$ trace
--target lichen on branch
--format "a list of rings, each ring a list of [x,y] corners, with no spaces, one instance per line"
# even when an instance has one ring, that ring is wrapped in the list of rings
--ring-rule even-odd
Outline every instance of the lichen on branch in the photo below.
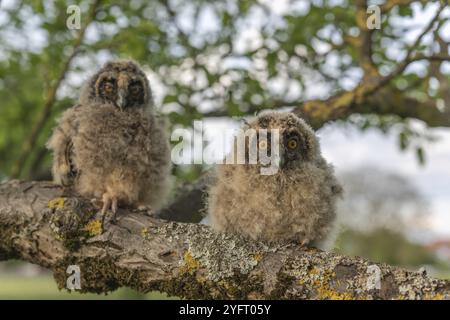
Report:
[[[215,233],[208,226],[190,223],[178,223],[161,220],[141,212],[120,209],[117,223],[100,230],[95,214],[95,206],[87,199],[83,199],[49,182],[28,182],[12,181],[0,185],[0,259],[19,259],[40,265],[53,271],[54,277],[60,289],[66,288],[68,266],[76,265],[80,268],[81,292],[104,293],[126,286],[142,292],[157,290],[180,297],[196,299],[448,299],[450,295],[450,281],[429,278],[424,272],[413,272],[383,264],[375,264],[358,257],[347,257],[311,248],[302,248],[295,244],[267,244],[254,242],[232,235]],[[371,272],[374,268],[381,272],[375,273]]]

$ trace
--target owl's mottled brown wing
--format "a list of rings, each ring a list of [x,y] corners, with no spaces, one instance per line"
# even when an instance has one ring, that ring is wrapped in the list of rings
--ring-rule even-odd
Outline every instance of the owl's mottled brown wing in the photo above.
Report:
[[[70,139],[66,145],[65,151],[65,155],[64,160],[66,164],[69,169],[65,175],[66,176],[62,179],[63,185],[72,185],[74,182],[78,174],[78,171],[75,165],[74,160],[74,152],[73,143]]]
[[[59,183],[65,186],[69,186],[73,184],[76,178],[79,174],[74,161],[74,154],[73,139],[76,135],[78,130],[77,119],[77,113],[80,107],[79,104],[64,113],[47,144],[48,148],[53,151],[54,156],[52,170],[53,175],[55,182]]]

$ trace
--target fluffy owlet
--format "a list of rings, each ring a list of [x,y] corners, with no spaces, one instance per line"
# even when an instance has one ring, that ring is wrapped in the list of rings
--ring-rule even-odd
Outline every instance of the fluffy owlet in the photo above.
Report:
[[[157,207],[166,194],[170,169],[170,154],[169,143],[164,123],[153,112],[152,94],[147,77],[136,63],[126,60],[107,62],[85,85],[78,104],[64,113],[46,146],[53,151],[54,157],[52,170],[55,182],[68,186],[73,186],[77,192],[84,196],[103,200],[102,214],[111,209],[115,215],[118,206],[142,206]]]
[[[261,115],[246,125],[240,135],[244,135],[246,129],[254,129],[255,136],[248,135],[245,152],[246,160],[245,164],[224,164],[217,166],[215,183],[210,187],[208,205],[210,222],[215,230],[240,234],[253,239],[270,242],[293,241],[306,245],[321,245],[331,233],[335,216],[335,202],[342,193],[342,189],[335,177],[332,166],[328,164],[321,154],[318,140],[309,125],[292,113],[269,112]],[[272,149],[271,142],[278,145],[278,157],[274,157],[278,164],[278,170],[272,174],[262,174],[262,168],[269,165],[263,165],[259,162],[249,165],[249,150],[253,142],[258,152],[269,155]],[[270,136],[278,131],[278,140]],[[235,149],[237,145],[237,138],[234,143]],[[263,137],[262,132],[267,129]]]

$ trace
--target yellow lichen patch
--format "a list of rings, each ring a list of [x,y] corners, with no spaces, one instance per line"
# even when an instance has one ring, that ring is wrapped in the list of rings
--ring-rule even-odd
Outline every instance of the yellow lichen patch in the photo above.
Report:
[[[425,300],[444,300],[445,298],[443,294],[437,293],[439,294],[434,294],[426,293],[423,298]]]
[[[313,268],[309,270],[309,276],[310,274],[313,278],[317,278],[317,276],[321,275],[321,270],[319,268],[313,267]]]
[[[253,255],[254,260],[258,263],[262,260],[263,256],[263,255],[258,253]]]
[[[65,198],[57,198],[50,200],[48,203],[48,207],[52,209],[60,209],[64,208],[65,202]]]
[[[322,285],[324,286],[319,286],[317,289],[317,298],[323,300],[327,299],[332,300],[354,300],[353,296],[349,293],[342,293],[334,290],[327,285]]]
[[[191,274],[192,276],[195,272],[197,268],[198,269],[200,267],[200,263],[195,259],[189,251],[187,251],[184,255],[184,266],[181,268],[182,272]]]
[[[86,224],[86,225],[84,228],[85,232],[86,230],[90,236],[94,236],[98,235],[102,233],[102,224],[100,220],[93,220]]]
[[[355,299],[352,294],[346,292],[342,292],[338,291],[330,286],[329,283],[336,275],[335,272],[328,270],[321,270],[318,268],[314,267],[308,272],[312,280],[312,286],[316,289],[317,295],[316,299],[325,300],[351,300]]]
[[[142,238],[147,239],[149,238],[149,231],[148,229],[144,227],[141,231],[141,234]]]

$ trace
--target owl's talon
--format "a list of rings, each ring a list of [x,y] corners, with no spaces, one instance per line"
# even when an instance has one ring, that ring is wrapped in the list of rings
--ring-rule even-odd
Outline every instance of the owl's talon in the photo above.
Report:
[[[104,214],[110,209],[114,214],[117,213],[118,209],[118,198],[113,196],[110,196],[106,194],[104,194],[102,198],[103,204],[101,213]]]
[[[115,221],[117,210],[118,212],[118,200],[116,197],[112,197],[106,194],[104,194],[102,198],[103,204],[103,206],[101,211],[102,219],[102,224],[105,228],[106,227],[111,223]],[[109,214],[108,210],[111,210],[112,214]]]
[[[105,195],[104,195],[102,200],[103,202],[103,206],[101,212],[104,217],[105,215],[111,206],[112,202],[111,198],[109,196]]]
[[[111,209],[115,217],[116,212],[117,214],[118,208],[118,199],[114,197],[112,198]]]
[[[152,215],[154,211],[152,207],[148,205],[140,205],[137,207],[137,211],[140,212],[144,213],[145,214],[150,216]]]
[[[304,239],[300,242],[300,246],[303,248],[309,247],[308,246],[310,242],[308,239]]]
[[[110,224],[114,223],[115,221],[115,215],[114,213],[110,214],[106,213],[108,214],[104,214],[102,218],[102,226],[104,230],[109,228]]]

